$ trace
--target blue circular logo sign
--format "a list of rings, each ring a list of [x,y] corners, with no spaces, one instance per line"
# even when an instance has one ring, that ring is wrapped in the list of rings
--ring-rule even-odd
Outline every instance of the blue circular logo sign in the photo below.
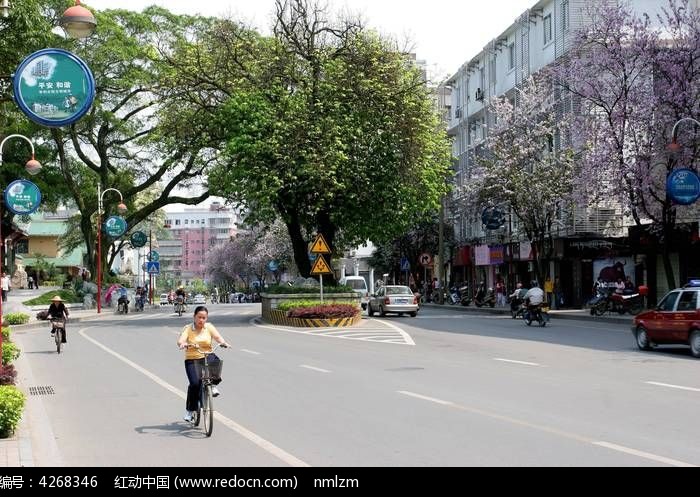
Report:
[[[504,226],[505,222],[505,215],[502,211],[494,207],[485,209],[482,213],[482,222],[486,229],[491,230],[497,230]]]
[[[95,83],[94,76],[85,62],[75,55],[65,50],[49,48],[38,51],[28,56],[19,66],[13,79],[14,98],[21,111],[33,121],[43,126],[52,127],[60,127],[69,125],[77,121],[89,111],[95,99]]]
[[[274,261],[270,261],[267,265],[267,269],[271,272],[275,272],[278,271],[279,267],[279,263],[278,262],[273,260]]]
[[[113,238],[117,238],[123,235],[127,230],[127,222],[122,217],[116,216],[112,216],[107,219],[105,223],[105,231],[109,236]]]
[[[40,205],[42,196],[38,186],[31,182],[26,180],[16,180],[9,185],[5,190],[4,196],[5,204],[10,211],[17,215],[28,215],[36,212]]]
[[[667,181],[667,193],[670,199],[675,203],[681,205],[690,205],[700,199],[700,178],[697,173],[689,169],[680,169],[672,172]]]

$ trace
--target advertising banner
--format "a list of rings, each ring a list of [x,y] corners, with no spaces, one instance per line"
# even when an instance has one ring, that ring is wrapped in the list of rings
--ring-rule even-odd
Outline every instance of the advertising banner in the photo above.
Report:
[[[490,249],[488,245],[479,245],[474,248],[475,252],[476,266],[486,266],[490,265]]]

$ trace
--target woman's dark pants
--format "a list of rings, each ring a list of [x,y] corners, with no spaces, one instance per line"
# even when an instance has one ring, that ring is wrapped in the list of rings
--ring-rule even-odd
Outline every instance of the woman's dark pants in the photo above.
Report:
[[[197,411],[199,407],[199,400],[201,384],[201,370],[204,363],[204,359],[198,359],[194,360],[185,360],[185,368],[189,383],[187,394],[186,409],[189,411]]]

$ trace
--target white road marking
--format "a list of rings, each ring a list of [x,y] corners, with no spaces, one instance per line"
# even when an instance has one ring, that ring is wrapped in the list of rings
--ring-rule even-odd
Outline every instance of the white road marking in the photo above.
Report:
[[[262,324],[258,318],[254,318],[249,321],[250,325],[260,328],[291,333],[340,339],[381,343],[385,343],[415,346],[415,343],[409,334],[392,324],[381,321],[374,321],[387,326],[379,329],[362,327],[358,328],[347,328],[339,330],[338,328],[319,329],[299,328],[290,328],[278,326]],[[381,339],[369,338],[364,335],[368,334],[375,336],[381,334]],[[391,341],[385,340],[392,337]],[[391,328],[391,330],[387,330],[386,327]]]
[[[310,465],[292,455],[268,441],[227,417],[215,411],[214,415],[216,419],[229,428],[267,452],[293,467],[309,467]],[[96,340],[88,336],[85,332],[88,328],[83,328],[78,332],[81,336],[101,349],[144,375],[162,387],[180,397],[181,399],[186,400],[186,393],[169,384],[154,374],[113,350],[102,344]]]
[[[300,365],[299,367],[307,369],[318,372],[325,373],[331,373],[331,371],[311,366],[305,365]]]
[[[653,454],[605,442],[600,441],[592,443],[598,446],[625,453],[646,459],[677,467],[696,467],[695,465]]]
[[[253,355],[261,355],[261,353],[246,349],[241,349],[242,352]]]
[[[406,391],[400,391],[397,393],[420,399],[451,407],[456,409],[508,423],[548,433],[557,436],[609,449],[672,466],[683,467],[697,467],[696,465],[634,449],[602,441],[597,441],[593,439],[573,433],[560,430],[548,426],[540,425],[499,414],[472,407],[464,406],[448,401],[437,399]]]
[[[698,392],[700,392],[700,389],[696,388],[680,386],[671,384],[660,383],[656,382],[646,382],[647,384],[657,386],[675,389],[687,391]]]
[[[528,362],[513,360],[499,358],[495,358],[494,361],[509,363],[523,365],[538,367],[542,367],[541,365],[536,363]]]
[[[431,402],[442,405],[449,406],[453,406],[454,403],[430,397],[425,396],[418,394],[406,391],[398,391],[398,393],[407,396]]]

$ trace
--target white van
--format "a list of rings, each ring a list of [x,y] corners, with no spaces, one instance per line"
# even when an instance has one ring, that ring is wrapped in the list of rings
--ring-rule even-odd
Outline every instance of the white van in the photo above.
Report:
[[[352,288],[354,292],[359,294],[361,298],[361,305],[363,310],[367,309],[367,305],[369,300],[369,293],[367,285],[365,278],[358,276],[347,276],[340,280],[340,285],[344,286],[348,286]]]

